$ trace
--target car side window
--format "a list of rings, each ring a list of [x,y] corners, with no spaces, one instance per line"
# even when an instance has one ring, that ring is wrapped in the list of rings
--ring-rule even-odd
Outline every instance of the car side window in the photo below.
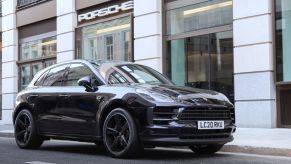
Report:
[[[54,68],[51,69],[48,73],[43,83],[43,86],[62,86],[62,84],[65,71],[66,72],[68,65],[61,65],[63,66],[58,66]]]
[[[93,72],[86,66],[82,64],[71,64],[68,72],[66,75],[66,77],[64,81],[64,86],[78,86],[78,80],[83,77],[88,76],[92,76],[93,74]]]
[[[109,84],[118,84],[129,83],[127,79],[122,75],[118,72],[116,71],[114,71],[109,75],[108,80]]]
[[[38,78],[34,84],[34,86],[42,86],[47,74],[49,71],[44,72],[39,78]]]

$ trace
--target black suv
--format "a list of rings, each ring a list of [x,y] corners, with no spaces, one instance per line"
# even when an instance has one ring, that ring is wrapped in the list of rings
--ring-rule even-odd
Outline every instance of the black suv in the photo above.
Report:
[[[51,139],[63,139],[90,142],[103,145],[111,156],[122,158],[132,157],[146,146],[187,146],[196,153],[207,154],[218,152],[224,144],[233,140],[232,134],[235,130],[235,122],[234,107],[223,94],[216,92],[175,85],[163,75],[149,67],[137,64],[124,62],[102,62],[82,60],[76,60],[68,62],[57,64],[47,68],[37,73],[27,88],[20,92],[16,99],[16,105],[13,116],[16,143],[21,148],[31,149],[40,147],[43,141]]]

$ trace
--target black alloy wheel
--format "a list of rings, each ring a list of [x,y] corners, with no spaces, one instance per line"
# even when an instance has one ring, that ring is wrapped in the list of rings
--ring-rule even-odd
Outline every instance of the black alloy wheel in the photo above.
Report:
[[[28,149],[37,148],[41,146],[43,142],[43,140],[37,135],[35,126],[32,115],[31,114],[28,110],[22,110],[17,116],[15,121],[14,130],[15,139],[17,144],[20,148],[24,148]]]
[[[140,145],[138,140],[137,131],[134,120],[133,119],[131,115],[126,110],[118,108],[110,112],[108,116],[106,117],[105,122],[103,128],[103,138],[106,149],[113,157],[124,158],[128,158],[137,157],[135,156],[139,151]]]
[[[189,146],[190,149],[194,152],[198,154],[205,154],[205,155],[209,154],[213,154],[219,151],[223,146],[222,144],[211,144],[209,145],[199,145]]]

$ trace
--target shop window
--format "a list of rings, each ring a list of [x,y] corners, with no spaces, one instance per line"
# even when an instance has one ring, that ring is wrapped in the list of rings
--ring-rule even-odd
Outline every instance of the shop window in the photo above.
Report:
[[[168,42],[168,48],[169,53],[168,57],[169,66],[167,70],[167,74],[172,80],[172,81],[178,85],[205,89],[209,89],[221,92],[228,96],[228,97],[232,102],[234,101],[233,74],[233,46],[232,31],[228,31],[226,32],[222,32],[209,34],[190,37],[174,40]]]
[[[56,63],[55,56],[56,58],[56,38],[54,35],[53,37],[49,37],[41,39],[36,40],[24,39],[20,42],[19,51],[20,52],[19,59],[20,77],[20,88],[21,90],[25,88],[29,83],[37,72],[44,68],[54,64]],[[28,40],[30,41],[25,41]]]
[[[276,0],[276,63],[277,81],[280,82],[280,81],[284,82],[291,81],[291,49],[290,44],[291,40],[290,35],[291,37],[291,1],[289,0]]]
[[[231,25],[233,20],[232,15],[232,0],[211,0],[213,1],[193,2],[189,1],[190,5],[175,8],[172,4],[167,6],[170,8],[166,8],[166,17],[167,51],[167,55],[164,60],[167,63],[165,67],[166,73],[171,80],[178,85],[213,90],[223,93],[234,103],[233,51],[233,44],[232,27]],[[169,3],[179,3],[170,1]]]
[[[221,26],[225,25],[232,24],[233,19],[232,14],[232,0],[212,0],[203,3],[199,3],[192,5],[175,9],[169,10],[166,12],[167,30],[167,35],[172,35],[187,32],[213,27]]]
[[[127,16],[127,17],[120,18],[87,26],[83,27],[77,29],[77,42],[76,40],[77,48],[77,58],[82,59],[88,59],[108,61],[108,60],[125,61],[131,61],[132,59],[131,44],[132,46],[131,33],[131,17]]]

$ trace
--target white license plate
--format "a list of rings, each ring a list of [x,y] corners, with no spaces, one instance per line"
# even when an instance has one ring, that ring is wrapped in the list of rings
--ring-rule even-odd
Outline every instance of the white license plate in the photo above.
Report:
[[[198,121],[198,129],[224,129],[224,121]]]

